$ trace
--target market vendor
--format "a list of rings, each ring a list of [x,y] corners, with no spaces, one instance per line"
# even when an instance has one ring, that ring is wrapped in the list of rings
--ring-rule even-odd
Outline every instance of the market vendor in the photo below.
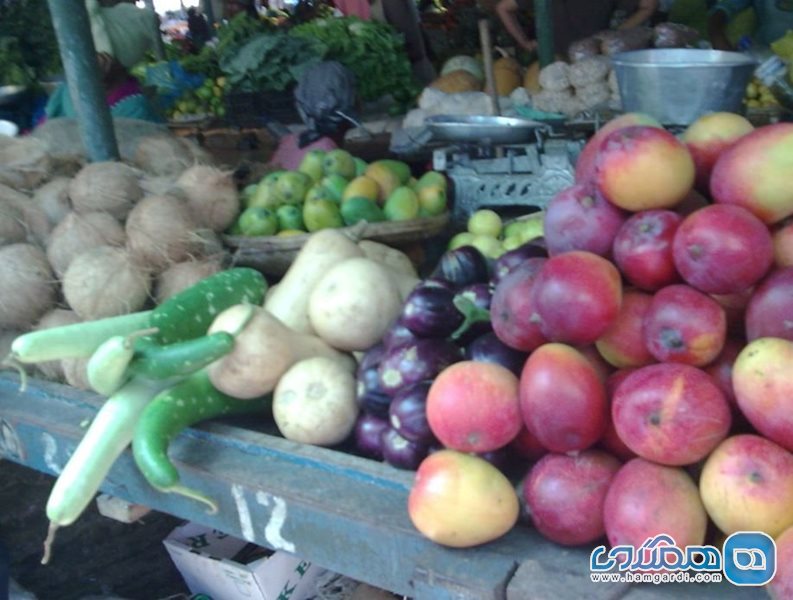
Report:
[[[145,96],[138,82],[117,59],[109,54],[104,52],[97,54],[97,61],[106,95],[106,100],[112,116],[156,122],[163,120],[156,113]],[[77,113],[66,83],[61,83],[53,92],[49,98],[45,108],[45,119],[50,119],[63,117],[70,118],[76,118]]]
[[[269,163],[273,167],[291,170],[297,169],[306,153],[311,150],[331,150],[342,146],[346,132],[350,129],[354,122],[357,97],[355,77],[351,71],[340,63],[335,61],[324,61],[305,69],[298,79],[294,94],[296,106],[306,129],[299,133],[293,133],[280,138],[278,146]]]
[[[784,36],[788,30],[793,30],[793,1],[789,0],[720,0],[709,10],[708,33],[713,47],[722,50],[732,50],[733,46],[728,39],[727,30],[729,23],[742,12],[753,7],[755,13],[757,26],[751,37],[755,43],[766,47],[776,40]]]
[[[618,25],[617,29],[627,29],[649,23],[658,8],[658,0],[553,0],[551,4],[551,10],[555,51],[558,56],[565,56],[571,43],[608,29],[615,12],[622,12],[625,16]],[[533,0],[499,0],[495,10],[507,31],[521,48],[531,51],[536,49],[538,42],[523,29],[518,20],[518,12],[532,10]]]

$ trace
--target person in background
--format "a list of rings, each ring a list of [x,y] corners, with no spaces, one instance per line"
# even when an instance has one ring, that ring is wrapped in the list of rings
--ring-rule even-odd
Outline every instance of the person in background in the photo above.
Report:
[[[793,30],[793,0],[719,0],[710,8],[708,20],[708,34],[713,48],[721,50],[730,50],[734,49],[727,36],[727,29],[730,22],[740,13],[753,7],[756,17],[757,27],[752,36],[753,43],[766,47],[776,40],[784,36],[788,30]]]
[[[117,59],[105,52],[97,53],[97,60],[106,94],[106,100],[112,116],[156,122],[162,121],[150,105],[138,82]],[[45,108],[45,119],[65,117],[74,118],[77,114],[66,83],[62,83],[53,92],[49,99]]]
[[[354,123],[357,98],[355,75],[340,63],[335,61],[324,61],[305,69],[300,75],[294,94],[297,109],[306,128],[303,132],[289,134],[280,138],[278,147],[269,162],[270,166],[290,170],[297,169],[306,153],[311,150],[331,150],[343,146],[345,134]]]
[[[142,61],[147,53],[155,49],[160,34],[159,25],[159,18],[155,12],[149,9],[139,8],[133,3],[121,0],[85,0],[91,22],[91,29],[96,51],[100,53],[106,53],[114,57],[127,69]]]
[[[198,12],[195,7],[190,7],[187,12],[187,22],[190,39],[196,51],[200,51],[204,46],[212,37],[208,22],[202,13]]]
[[[615,11],[621,8],[625,11],[625,17],[618,26],[619,29],[628,29],[648,22],[658,8],[658,0],[553,0],[551,4],[551,10],[555,52],[560,56],[565,56],[571,43],[588,37],[601,31],[608,29]],[[504,27],[520,48],[530,51],[537,49],[537,42],[521,26],[518,19],[518,12],[532,10],[532,0],[500,0],[496,6],[496,12]]]

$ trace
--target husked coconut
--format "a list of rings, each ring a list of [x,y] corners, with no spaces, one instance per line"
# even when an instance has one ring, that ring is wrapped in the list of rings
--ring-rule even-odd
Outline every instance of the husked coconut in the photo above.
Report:
[[[32,190],[39,186],[50,174],[52,170],[52,160],[45,143],[30,136],[16,137],[0,136],[0,183],[21,190]]]
[[[26,330],[54,306],[57,290],[57,285],[44,252],[37,246],[27,243],[16,243],[0,248],[0,328]]]
[[[134,258],[143,266],[157,273],[174,263],[184,261],[193,257],[199,250],[199,240],[196,233],[198,225],[191,209],[185,201],[171,196],[148,196],[137,204],[130,213],[126,222],[127,247]]]
[[[87,250],[100,246],[124,246],[126,236],[123,226],[109,214],[100,212],[92,212],[80,214],[71,211],[52,231],[47,244],[47,256],[56,274],[61,278],[75,256]]]
[[[121,315],[141,310],[149,299],[150,283],[149,275],[137,265],[133,261],[126,249],[108,246],[101,246],[77,255],[71,262],[65,273],[62,286],[64,296],[68,304],[82,320],[91,320]]]
[[[88,164],[82,168],[71,181],[68,192],[75,212],[81,213],[100,211],[107,213],[119,220],[123,220],[143,194],[138,181],[138,174],[136,170],[120,162],[107,161]]]
[[[49,221],[41,208],[27,195],[7,186],[0,184],[0,200],[4,201],[14,207],[21,213],[23,222],[26,228],[27,234],[25,239],[31,243],[44,244],[49,234],[51,227]]]
[[[59,223],[72,211],[71,204],[68,194],[70,179],[66,177],[57,177],[37,189],[33,196],[34,203],[38,205],[47,217],[52,227],[54,227]]]
[[[152,175],[175,178],[188,168],[198,163],[211,163],[209,155],[188,140],[167,133],[163,133],[144,137],[139,140],[135,149],[134,162],[137,166]]]
[[[0,246],[26,241],[27,232],[22,213],[14,206],[4,200],[0,199]]]
[[[76,324],[81,321],[79,317],[74,311],[60,308],[55,308],[46,313],[38,322],[33,329],[37,331]],[[64,381],[64,372],[61,360],[39,362],[35,366],[44,378],[54,381]]]
[[[205,260],[191,260],[171,265],[156,278],[155,291],[155,300],[159,304],[179,292],[190,287],[203,279],[220,271],[223,268],[219,259],[207,259]]]
[[[183,191],[187,199],[188,204],[195,215],[200,226],[208,228],[216,232],[224,231],[233,224],[240,212],[240,203],[238,191],[235,182],[229,173],[211,166],[195,165],[184,171],[176,181],[177,187]]]

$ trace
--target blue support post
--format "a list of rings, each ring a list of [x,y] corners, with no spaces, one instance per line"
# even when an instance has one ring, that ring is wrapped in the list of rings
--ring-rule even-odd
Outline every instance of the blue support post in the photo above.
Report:
[[[538,44],[538,56],[540,64],[543,67],[548,65],[554,62],[554,41],[553,22],[551,14],[550,0],[534,0],[534,14],[536,37]]]
[[[106,101],[104,88],[100,78],[95,49],[87,10],[82,0],[47,0],[50,10],[67,81],[69,92],[77,110],[79,130],[90,162],[117,160],[119,155],[112,118]]]

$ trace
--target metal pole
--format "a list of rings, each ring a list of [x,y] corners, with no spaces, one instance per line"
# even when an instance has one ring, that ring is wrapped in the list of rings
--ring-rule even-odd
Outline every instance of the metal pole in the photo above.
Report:
[[[82,0],[48,0],[49,7],[58,43],[70,95],[75,105],[78,116],[78,124],[89,161],[93,162],[119,159],[119,153],[109,107],[106,101],[104,88],[100,77],[87,9]]]
[[[551,14],[551,4],[550,0],[534,0],[535,33],[538,44],[538,56],[541,67],[546,66],[554,62],[554,43],[553,20]]]
[[[208,24],[212,32],[214,38],[214,30],[215,20],[214,9],[212,0],[202,0],[202,11],[206,18]]]

